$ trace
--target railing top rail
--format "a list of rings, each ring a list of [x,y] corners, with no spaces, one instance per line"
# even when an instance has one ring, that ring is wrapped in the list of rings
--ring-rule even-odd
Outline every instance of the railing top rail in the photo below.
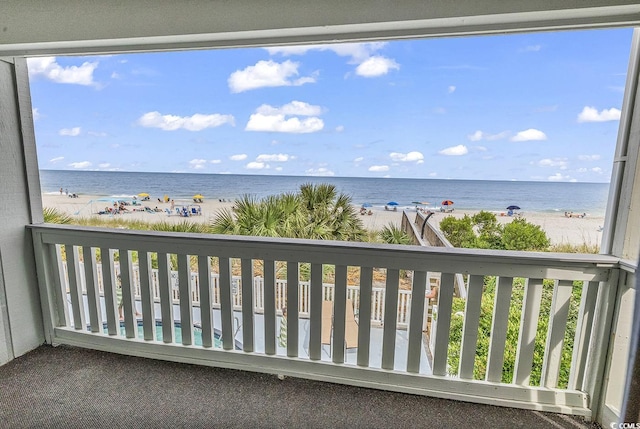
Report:
[[[135,249],[140,251],[194,254],[205,253],[225,257],[246,257],[256,259],[282,260],[329,264],[424,270],[427,263],[429,270],[447,272],[492,275],[509,275],[515,265],[523,275],[544,277],[552,269],[578,271],[591,275],[602,276],[611,268],[619,268],[620,259],[609,255],[506,251],[477,249],[442,248],[320,240],[296,239],[150,231],[125,230],[68,225],[39,224],[26,227],[42,235],[43,243],[52,244],[68,243],[83,246]],[[167,241],[172,244],[168,248]]]

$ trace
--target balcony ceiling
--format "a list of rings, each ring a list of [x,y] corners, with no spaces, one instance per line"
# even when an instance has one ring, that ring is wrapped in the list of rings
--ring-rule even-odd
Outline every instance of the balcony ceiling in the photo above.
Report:
[[[640,21],[640,5],[634,0],[583,0],[579,2],[566,0],[484,0],[404,0],[401,8],[394,2],[379,0],[364,2],[360,0],[294,0],[248,1],[196,0],[184,1],[154,0],[82,2],[75,0],[6,0],[0,3],[0,56],[96,53],[257,45],[401,38],[406,37],[439,36],[638,25]]]

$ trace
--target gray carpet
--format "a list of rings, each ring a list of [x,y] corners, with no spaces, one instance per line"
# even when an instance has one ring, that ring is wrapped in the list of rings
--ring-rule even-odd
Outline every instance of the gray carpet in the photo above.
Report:
[[[464,427],[487,428],[595,428],[599,426],[567,416],[453,401],[290,378],[280,381],[276,376],[152,360],[64,346],[57,347],[43,346],[0,368],[0,428],[323,428],[447,428]]]

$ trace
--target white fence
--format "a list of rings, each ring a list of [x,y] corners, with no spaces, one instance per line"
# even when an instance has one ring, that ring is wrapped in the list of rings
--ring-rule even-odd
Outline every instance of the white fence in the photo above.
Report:
[[[372,294],[371,323],[375,326],[382,326],[384,320],[385,302],[385,288],[372,287]],[[408,325],[411,294],[410,290],[398,290],[397,327],[401,329],[407,329]],[[298,302],[299,316],[303,318],[309,318],[310,292],[310,281],[299,281]],[[259,314],[264,314],[264,281],[263,277],[255,276],[253,280],[253,311]],[[276,310],[280,315],[286,301],[287,281],[278,279],[275,284]],[[241,276],[232,276],[232,298],[234,311],[242,311]],[[200,289],[198,272],[190,271],[192,306],[200,307]],[[210,284],[212,288],[212,302],[213,308],[220,309],[220,294],[219,273],[210,273]],[[359,286],[347,285],[347,297],[353,304],[356,317],[360,314],[360,290]],[[137,301],[142,299],[139,266],[133,263],[131,268],[134,297]],[[173,304],[178,305],[180,301],[180,293],[178,275],[178,271],[171,270],[171,277],[172,295]],[[153,296],[154,302],[160,303],[160,283],[158,279],[158,269],[152,269],[151,273]],[[323,283],[323,301],[334,301],[334,284]],[[103,276],[101,263],[96,263],[98,291],[100,296],[104,296]],[[69,292],[67,263],[60,260],[67,292]],[[85,276],[80,279],[83,295],[87,293]],[[114,263],[116,276],[120,276],[120,263]],[[84,262],[78,262],[80,270],[84,272]]]

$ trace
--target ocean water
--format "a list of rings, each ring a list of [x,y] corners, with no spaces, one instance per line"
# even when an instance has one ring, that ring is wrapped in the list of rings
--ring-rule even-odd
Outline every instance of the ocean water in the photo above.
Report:
[[[427,207],[438,208],[444,199],[453,200],[455,209],[503,211],[510,205],[517,205],[525,212],[559,212],[570,211],[601,216],[605,214],[609,183],[582,183],[421,179],[318,177],[169,173],[109,172],[40,170],[42,192],[47,193],[59,193],[60,187],[72,193],[105,196],[128,196],[143,192],[149,193],[153,200],[166,195],[176,200],[186,200],[199,193],[207,199],[232,200],[245,194],[260,198],[274,194],[297,191],[302,183],[332,183],[338,190],[351,196],[354,204],[368,203],[374,207],[383,207],[387,202],[396,201],[401,209],[413,207],[412,201],[426,201],[432,203]]]

